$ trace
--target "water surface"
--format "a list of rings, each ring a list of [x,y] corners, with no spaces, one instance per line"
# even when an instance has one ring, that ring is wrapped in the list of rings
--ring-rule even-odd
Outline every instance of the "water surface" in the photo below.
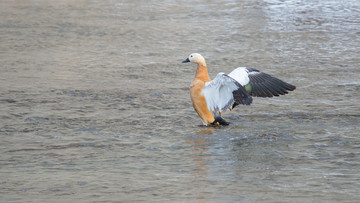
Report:
[[[339,2],[331,0],[317,1],[274,0],[254,1],[133,1],[5,1],[0,1],[0,198],[1,202],[120,202],[144,201],[211,202],[358,202],[360,198],[360,139],[359,135],[360,113],[360,68],[360,3],[356,0]],[[240,106],[223,116],[232,123],[229,127],[201,127],[201,121],[193,110],[189,96],[189,86],[196,68],[193,64],[180,64],[191,52],[199,52],[206,58],[210,76],[214,77],[219,72],[229,72],[239,66],[254,67],[298,86],[296,91],[282,97],[268,99],[256,98],[250,107]]]

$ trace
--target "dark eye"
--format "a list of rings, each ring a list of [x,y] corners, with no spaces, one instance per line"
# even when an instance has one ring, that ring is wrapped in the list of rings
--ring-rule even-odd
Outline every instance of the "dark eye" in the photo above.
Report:
[[[194,57],[192,55],[189,57]]]

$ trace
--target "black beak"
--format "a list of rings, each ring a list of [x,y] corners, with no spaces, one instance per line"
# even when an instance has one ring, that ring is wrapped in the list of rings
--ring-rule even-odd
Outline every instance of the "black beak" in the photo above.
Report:
[[[190,62],[189,58],[188,58],[183,61],[182,62],[182,63],[186,63]]]

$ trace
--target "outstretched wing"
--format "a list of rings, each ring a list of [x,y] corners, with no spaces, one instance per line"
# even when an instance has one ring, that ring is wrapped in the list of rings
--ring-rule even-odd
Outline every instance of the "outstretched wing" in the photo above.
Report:
[[[295,86],[285,82],[268,74],[262,72],[256,69],[251,68],[239,67],[231,72],[229,75],[231,77],[237,81],[242,85],[243,85],[246,90],[251,96],[264,97],[270,97],[283,95],[288,93],[288,91],[292,91],[296,89]]]
[[[223,73],[219,73],[212,81],[205,83],[205,86],[202,92],[204,96],[207,103],[208,109],[215,115],[222,111],[226,110],[234,104],[234,103],[248,105],[252,103],[252,98],[242,85],[232,78],[227,75]]]

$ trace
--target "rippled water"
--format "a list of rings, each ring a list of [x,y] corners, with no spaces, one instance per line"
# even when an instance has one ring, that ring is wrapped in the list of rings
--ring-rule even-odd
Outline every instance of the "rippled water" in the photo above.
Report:
[[[358,0],[338,1],[333,0],[303,1],[290,0],[222,1],[125,1],[0,1],[0,202],[121,202],[144,201],[207,202],[293,202],[358,202],[360,198],[360,138],[359,134],[360,114],[360,20],[360,4]],[[253,67],[274,75],[297,86],[296,91],[282,97],[268,99],[256,98],[250,107],[239,107],[223,115],[232,124],[228,127],[213,128],[201,126],[201,121],[192,108],[188,87],[194,75],[196,66],[180,64],[191,52],[199,52],[206,58],[210,76],[214,77],[219,72],[228,72],[239,66]]]

